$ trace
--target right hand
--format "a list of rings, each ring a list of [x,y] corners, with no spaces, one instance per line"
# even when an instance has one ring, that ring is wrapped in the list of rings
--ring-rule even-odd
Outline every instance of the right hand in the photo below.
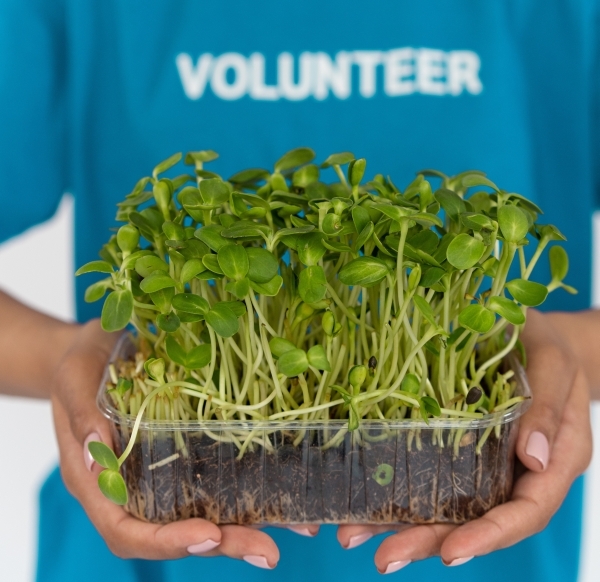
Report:
[[[146,523],[131,516],[123,508],[106,499],[100,491],[97,482],[97,477],[101,470],[92,460],[84,446],[88,440],[100,440],[112,448],[109,422],[98,410],[95,399],[103,371],[119,334],[104,333],[98,320],[93,320],[79,329],[58,367],[52,390],[52,402],[55,428],[59,447],[62,478],[69,492],[81,503],[89,518],[114,554],[122,558],[139,558],[153,560],[165,560],[181,558],[192,555],[207,556],[225,556],[246,561],[258,567],[270,569],[275,567],[279,559],[279,551],[274,541],[265,533],[255,528],[233,525],[218,526],[206,520],[194,518],[164,525]]]

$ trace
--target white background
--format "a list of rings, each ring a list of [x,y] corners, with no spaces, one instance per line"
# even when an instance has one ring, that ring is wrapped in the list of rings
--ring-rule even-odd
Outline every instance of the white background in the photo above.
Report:
[[[38,489],[58,458],[48,403],[0,396],[0,465],[3,476],[0,480],[0,570],[2,580],[8,582],[29,582],[35,578],[37,502]],[[65,319],[73,319],[74,308],[72,287],[74,267],[72,263],[73,207],[71,198],[65,197],[55,217],[47,223],[33,229],[0,247],[0,287],[32,306],[52,315]],[[588,472],[584,518],[585,519],[580,582],[597,582],[600,577],[600,454],[597,450],[594,460]],[[594,304],[600,306],[600,217],[595,217],[595,277]],[[593,412],[596,444],[600,443],[600,407],[596,406]]]

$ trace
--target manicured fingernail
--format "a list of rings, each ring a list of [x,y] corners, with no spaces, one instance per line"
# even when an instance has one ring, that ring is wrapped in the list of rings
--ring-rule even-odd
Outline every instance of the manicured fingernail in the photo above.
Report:
[[[457,558],[455,559],[451,562],[447,564],[444,561],[445,566],[452,567],[459,566],[468,562],[474,558],[474,556],[469,556],[471,557]]]
[[[372,533],[365,533],[350,537],[348,544],[345,547],[345,549],[352,549],[359,546],[367,541],[372,537]]]
[[[210,551],[218,546],[219,546],[220,542],[215,541],[211,539],[208,539],[201,543],[188,546],[187,551],[191,554],[198,555],[203,554]]]
[[[540,462],[544,471],[548,465],[549,455],[549,444],[547,438],[542,432],[535,431],[530,434],[525,450],[526,454]]]
[[[286,527],[297,534],[308,537],[313,537],[317,534],[312,534],[308,527],[304,526],[301,526],[291,525]]]
[[[102,442],[99,434],[95,432],[88,435],[84,442],[83,449],[84,462],[86,466],[90,472],[94,463],[94,460],[92,456],[89,451],[88,446],[90,442],[97,441]]]
[[[243,556],[243,560],[252,565],[259,568],[266,569],[274,569],[268,563],[266,558],[264,556],[249,555]]]
[[[395,561],[389,563],[384,571],[378,570],[380,574],[390,574],[395,572],[403,568],[411,563],[411,560],[401,560],[399,561]]]

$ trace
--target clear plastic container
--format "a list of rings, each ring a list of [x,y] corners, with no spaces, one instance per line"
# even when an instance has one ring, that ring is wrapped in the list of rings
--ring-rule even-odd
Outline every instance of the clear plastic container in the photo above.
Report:
[[[363,421],[357,430],[348,433],[346,421],[219,421],[197,422],[142,421],[133,450],[121,468],[129,493],[128,512],[144,521],[166,523],[192,517],[205,518],[217,524],[388,523],[463,523],[477,517],[510,498],[513,481],[516,437],[520,418],[531,402],[526,399],[509,410],[488,415],[478,420],[443,418],[430,419],[428,424],[421,420],[385,421]],[[106,393],[108,367],[99,388],[98,405],[111,422],[115,451],[119,456],[127,445],[135,419],[123,415],[113,407]],[[514,369],[517,382],[517,395],[531,396],[522,366],[512,358],[508,364]],[[125,338],[118,343],[110,362],[131,357],[135,347]],[[247,441],[247,446],[240,456],[240,447]]]

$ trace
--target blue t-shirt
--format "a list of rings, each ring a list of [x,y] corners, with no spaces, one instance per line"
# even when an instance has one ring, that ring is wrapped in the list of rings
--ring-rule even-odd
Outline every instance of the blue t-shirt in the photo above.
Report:
[[[534,198],[567,236],[571,262],[569,281],[580,289],[577,296],[554,292],[547,303],[551,308],[572,309],[588,307],[590,296],[591,214],[597,187],[594,169],[598,123],[595,80],[596,3],[591,0],[435,0],[274,2],[221,2],[106,0],[4,0],[0,8],[0,236],[6,239],[53,215],[63,191],[75,196],[76,265],[94,259],[114,223],[115,205],[156,163],[176,151],[215,149],[223,156],[209,167],[226,177],[239,168],[268,166],[284,152],[300,145],[313,146],[322,161],[331,152],[349,150],[368,160],[367,174],[388,173],[403,187],[419,168],[434,167],[449,173],[481,168],[500,186]],[[313,541],[284,530],[271,530],[281,550],[281,560],[274,573],[229,560],[191,558],[174,562],[123,561],[113,557],[55,471],[41,492],[38,582],[97,581],[253,580],[274,579],[299,580],[379,579],[372,561],[376,540],[349,552],[341,549],[330,526]],[[400,574],[405,580],[576,581],[579,552],[582,488],[580,479],[546,530],[516,546],[447,570],[437,558],[410,565]],[[99,314],[99,305],[83,303],[83,288],[89,281],[77,281],[78,318],[83,321]],[[548,282],[546,265],[536,270],[535,279]]]

